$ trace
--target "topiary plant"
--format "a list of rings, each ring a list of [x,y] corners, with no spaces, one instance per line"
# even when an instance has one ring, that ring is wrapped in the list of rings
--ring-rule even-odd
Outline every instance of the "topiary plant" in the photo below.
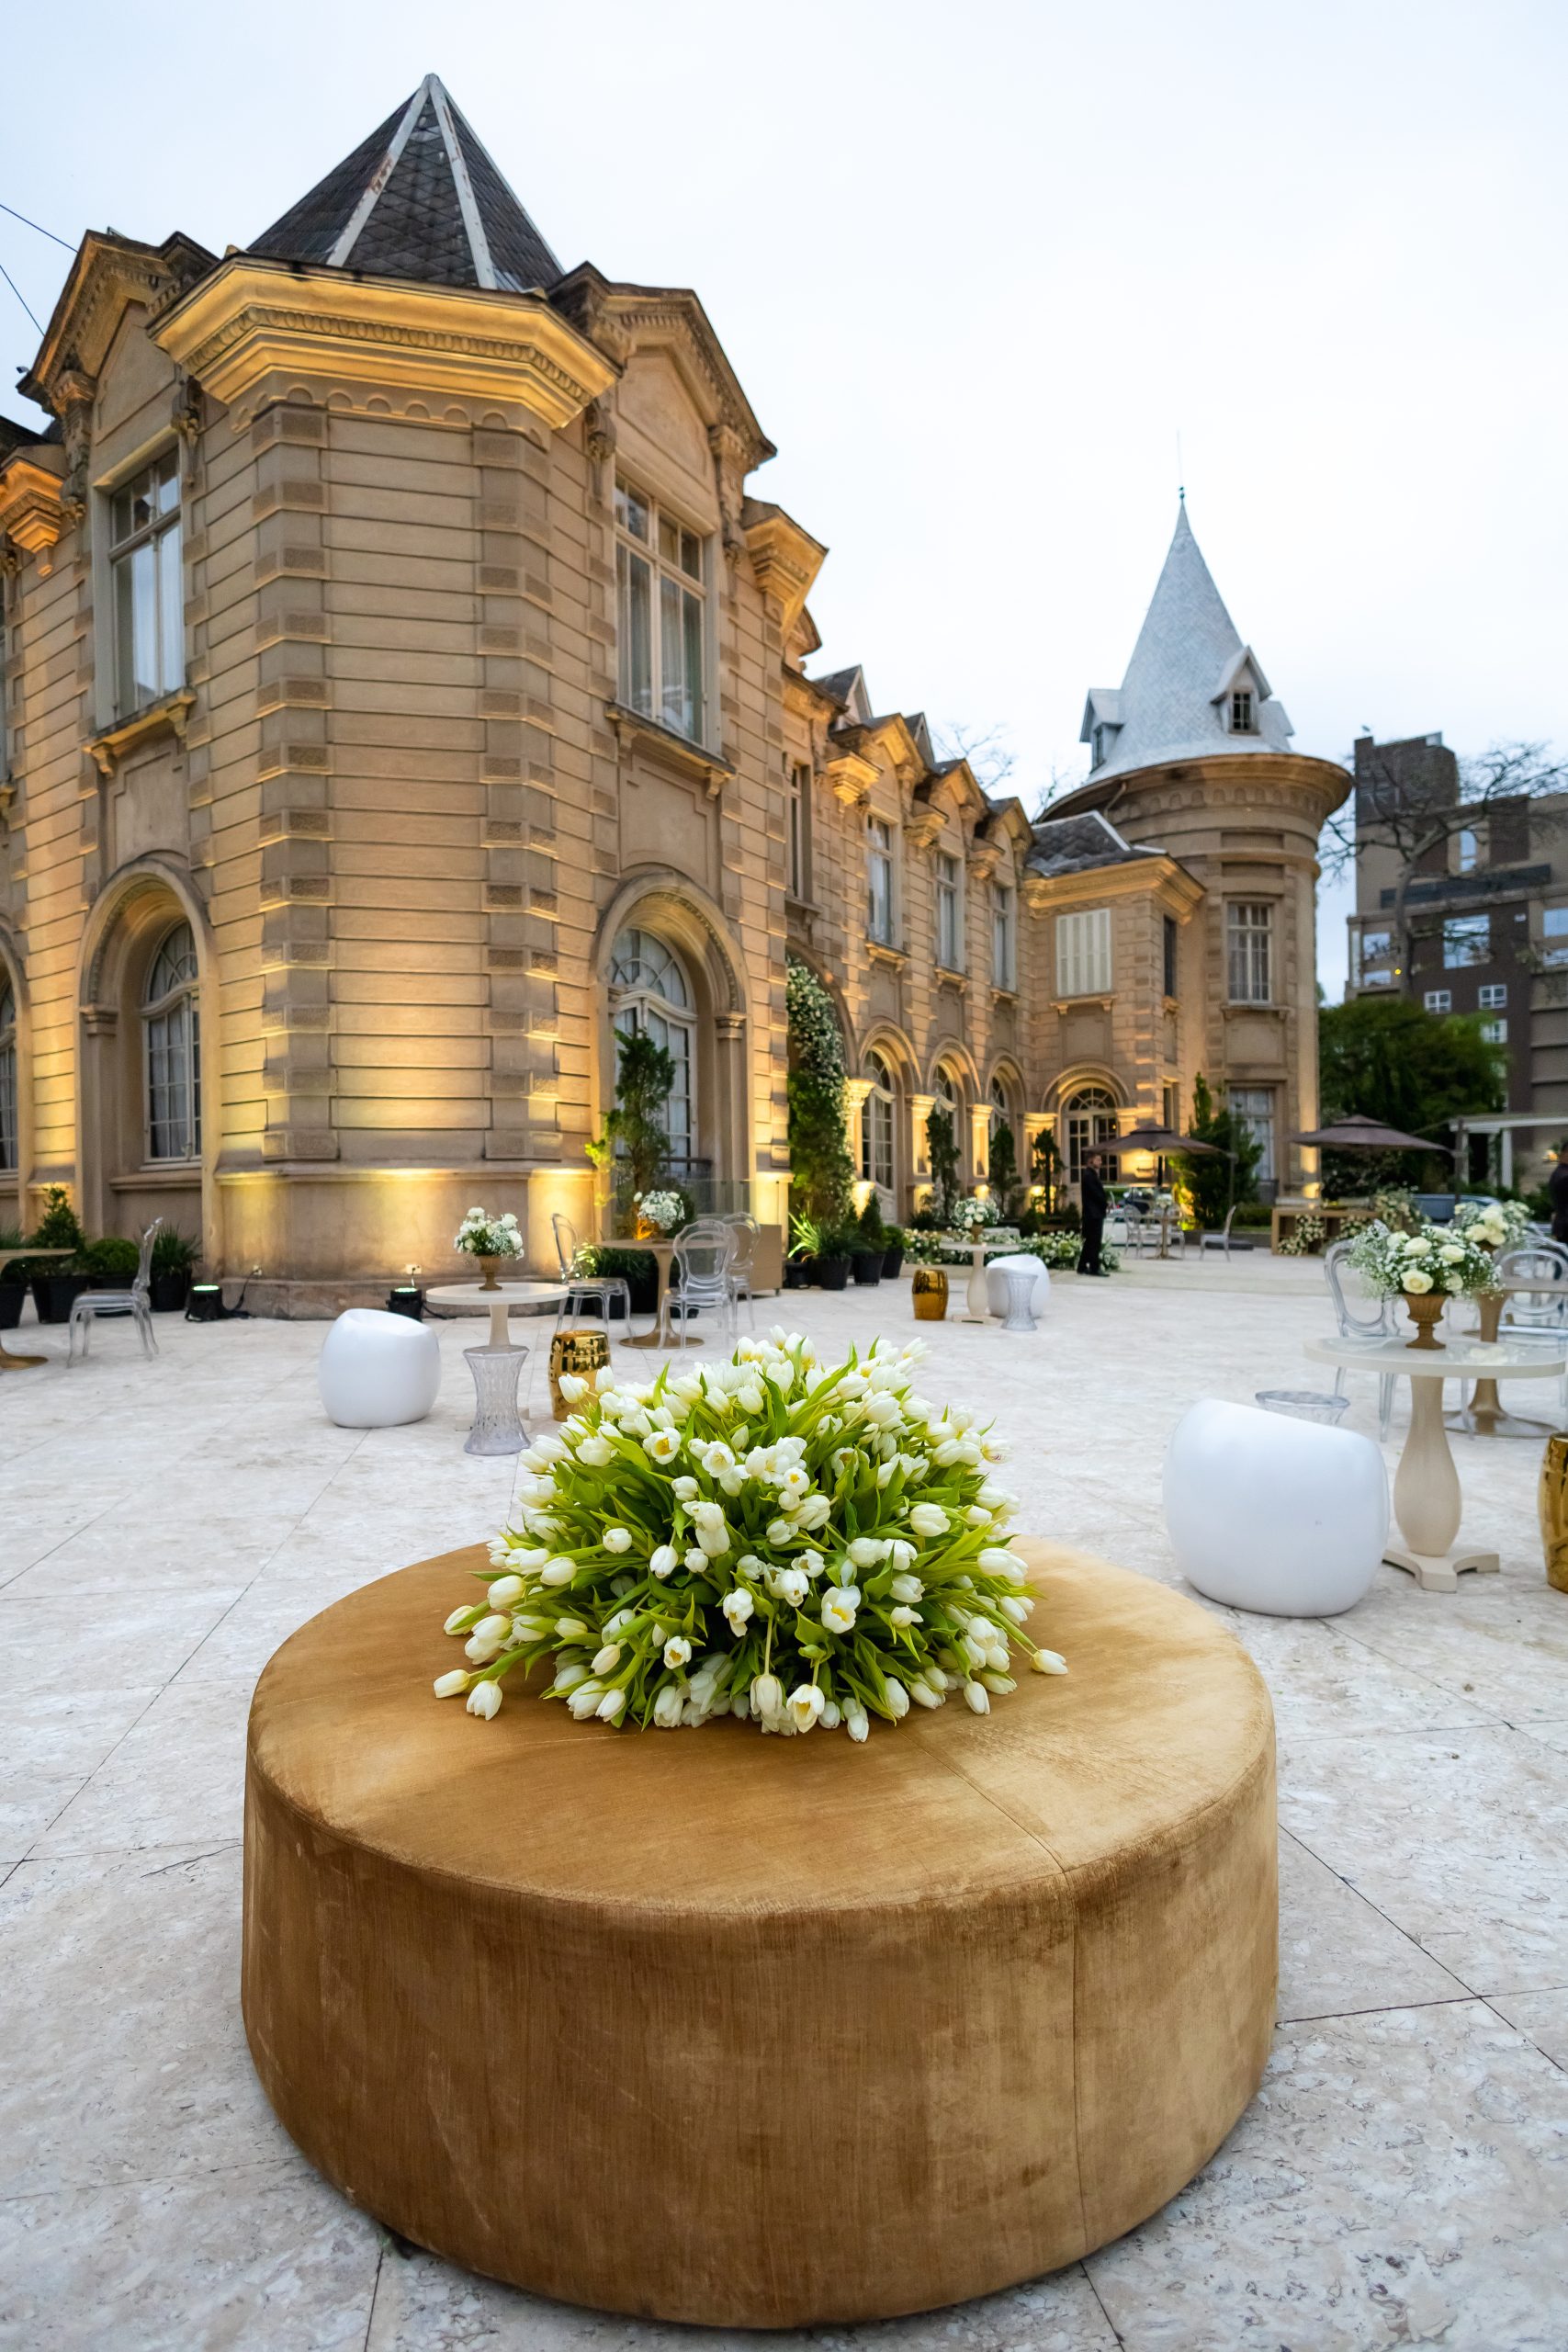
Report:
[[[30,1240],[39,1250],[66,1250],[75,1252],[85,1248],[85,1235],[72,1206],[65,1188],[57,1185],[48,1188],[43,1213]]]

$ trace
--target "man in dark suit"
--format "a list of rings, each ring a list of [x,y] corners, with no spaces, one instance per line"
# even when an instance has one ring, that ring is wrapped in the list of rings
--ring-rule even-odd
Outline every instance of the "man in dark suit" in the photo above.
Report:
[[[1080,1274],[1100,1275],[1103,1273],[1100,1257],[1109,1197],[1101,1175],[1101,1154],[1091,1150],[1085,1158],[1080,1182],[1080,1196],[1082,1240],[1077,1270]]]
[[[1548,1184],[1552,1238],[1568,1244],[1568,1146],[1560,1145]]]

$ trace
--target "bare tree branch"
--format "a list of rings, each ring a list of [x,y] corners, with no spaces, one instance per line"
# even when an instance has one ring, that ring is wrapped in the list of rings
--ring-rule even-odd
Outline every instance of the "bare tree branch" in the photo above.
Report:
[[[1007,729],[998,723],[984,729],[952,719],[933,726],[933,740],[943,757],[965,760],[981,787],[989,792],[1005,781],[1015,770],[1016,755],[1007,740]]]

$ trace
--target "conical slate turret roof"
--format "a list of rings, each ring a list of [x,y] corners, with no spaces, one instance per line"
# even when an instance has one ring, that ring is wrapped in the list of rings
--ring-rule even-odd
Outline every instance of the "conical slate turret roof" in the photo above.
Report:
[[[251,252],[273,258],[351,267],[368,275],[519,291],[550,285],[561,276],[560,265],[436,76],[429,74],[412,96],[252,244]]]
[[[1292,729],[1249,646],[1242,641],[1195,540],[1183,502],[1168,555],[1121,688],[1090,690],[1080,737],[1097,752],[1090,781],[1181,758],[1287,750]],[[1251,729],[1236,730],[1232,698],[1237,691],[1250,695]]]

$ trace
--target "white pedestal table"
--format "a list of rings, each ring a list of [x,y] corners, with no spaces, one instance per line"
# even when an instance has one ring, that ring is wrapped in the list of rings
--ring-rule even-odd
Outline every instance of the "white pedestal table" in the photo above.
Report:
[[[489,1310],[490,1335],[486,1347],[466,1351],[476,1385],[476,1416],[464,1450],[479,1453],[518,1451],[528,1440],[519,1419],[515,1445],[512,1441],[498,1359],[516,1359],[517,1372],[528,1350],[511,1341],[508,1317],[511,1306],[560,1306],[570,1295],[566,1284],[525,1281],[501,1282],[491,1289],[479,1283],[449,1283],[426,1290],[428,1304],[473,1311]],[[516,1373],[512,1374],[511,1395],[515,1397]]]
[[[1337,1339],[1307,1341],[1304,1353],[1313,1361],[1349,1370],[1405,1375],[1411,1382],[1411,1419],[1393,1486],[1393,1509],[1404,1543],[1391,1543],[1383,1555],[1388,1563],[1412,1574],[1422,1589],[1456,1589],[1460,1572],[1497,1572],[1497,1554],[1457,1545],[1462,1506],[1461,1489],[1442,1413],[1442,1381],[1559,1378],[1568,1359],[1564,1351],[1518,1351],[1470,1340],[1454,1340],[1438,1349],[1416,1349],[1400,1340]]]

